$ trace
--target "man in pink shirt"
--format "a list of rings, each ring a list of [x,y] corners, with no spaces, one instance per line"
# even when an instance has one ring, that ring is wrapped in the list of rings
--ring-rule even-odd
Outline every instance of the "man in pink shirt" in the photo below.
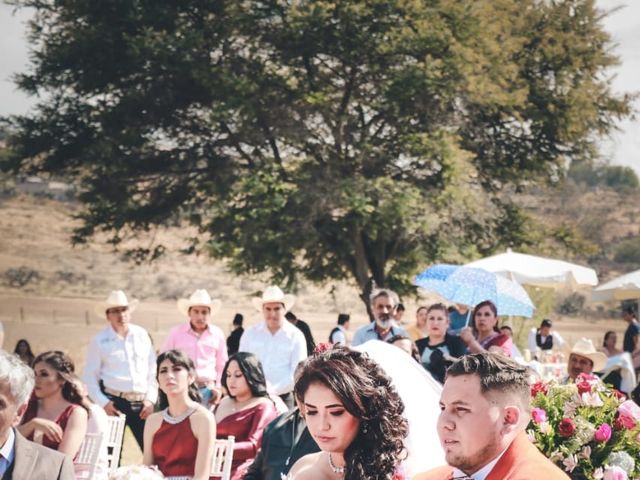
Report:
[[[203,289],[198,289],[187,299],[179,299],[177,303],[178,310],[189,318],[188,322],[174,327],[170,332],[163,346],[163,351],[174,349],[179,349],[185,352],[194,362],[197,376],[196,383],[203,398],[203,404],[207,406],[215,402],[220,392],[219,388],[222,372],[228,358],[225,336],[220,328],[210,323],[211,318],[221,307],[220,300],[212,299],[207,291]]]

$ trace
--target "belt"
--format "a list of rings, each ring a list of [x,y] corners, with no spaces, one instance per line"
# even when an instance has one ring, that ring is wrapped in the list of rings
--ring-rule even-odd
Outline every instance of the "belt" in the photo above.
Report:
[[[121,398],[130,402],[140,402],[144,400],[146,396],[144,393],[130,392],[123,392],[116,390],[103,386],[104,393],[113,396]]]

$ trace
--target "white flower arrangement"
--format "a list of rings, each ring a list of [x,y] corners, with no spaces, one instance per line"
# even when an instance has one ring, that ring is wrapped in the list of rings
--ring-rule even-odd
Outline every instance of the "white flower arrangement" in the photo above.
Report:
[[[143,465],[132,465],[120,467],[110,476],[110,480],[160,480],[165,478],[159,470],[154,466],[151,467]]]

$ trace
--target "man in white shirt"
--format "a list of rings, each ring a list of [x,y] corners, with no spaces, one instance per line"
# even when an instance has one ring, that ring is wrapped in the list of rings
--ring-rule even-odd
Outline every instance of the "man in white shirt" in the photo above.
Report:
[[[551,320],[545,318],[541,323],[539,329],[532,328],[528,336],[528,349],[534,357],[537,352],[544,351],[549,351],[553,349],[561,349],[565,347],[566,343],[562,337],[555,331],[551,331],[553,326]]]
[[[99,316],[105,316],[110,325],[98,333],[89,344],[83,378],[92,400],[103,408],[108,415],[116,416],[123,412],[126,416],[126,421],[135,437],[139,447],[143,449],[143,435],[145,419],[152,413],[158,394],[158,385],[156,379],[155,353],[148,333],[144,328],[130,323],[132,312],[138,304],[137,299],[129,302],[124,291],[112,291],[106,301],[98,304],[94,309]]]
[[[337,344],[339,343],[344,346],[348,346],[347,330],[349,329],[350,319],[350,315],[345,313],[340,313],[338,316],[337,325],[331,332],[329,336],[329,342],[333,344]]]
[[[292,308],[296,298],[292,295],[285,295],[278,286],[270,286],[264,292],[261,298],[252,299],[254,305],[263,315],[264,321],[247,329],[243,334],[240,341],[239,351],[254,353],[261,361],[270,390],[281,397],[290,410],[294,404],[292,394],[294,379],[294,372],[299,362],[306,358],[307,354],[305,337],[299,329],[285,320],[285,313]]]
[[[523,479],[568,480],[568,476],[541,453],[529,440],[525,432],[530,418],[530,396],[529,373],[527,368],[501,354],[486,352],[464,356],[449,368],[440,399],[441,412],[437,424],[438,435],[445,454],[447,465],[413,476],[414,480],[448,480],[455,478],[474,480],[512,480]]]

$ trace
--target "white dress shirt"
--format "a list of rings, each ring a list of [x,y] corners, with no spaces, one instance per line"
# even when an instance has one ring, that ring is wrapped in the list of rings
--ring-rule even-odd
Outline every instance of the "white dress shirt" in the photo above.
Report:
[[[541,349],[537,345],[536,340],[536,336],[538,331],[537,327],[530,330],[528,337],[528,347],[531,353],[533,354]],[[553,350],[561,349],[565,346],[566,342],[555,330],[550,332],[550,336],[553,337]],[[543,344],[547,337],[547,336],[541,336],[541,341]]]
[[[137,325],[130,324],[126,337],[121,338],[110,325],[96,334],[89,346],[83,376],[83,380],[87,386],[90,398],[102,408],[109,402],[109,398],[103,394],[100,388],[100,380],[108,388],[122,392],[145,393],[145,399],[155,404],[158,393],[158,385],[156,379],[155,353],[149,335],[145,329]]]
[[[505,449],[492,461],[476,472],[467,476],[474,480],[485,480],[489,474],[506,451],[508,449]],[[466,474],[460,470],[454,467],[453,472],[453,478],[465,478]]]
[[[248,328],[243,334],[240,341],[239,350],[255,354],[262,363],[266,379],[274,393],[280,395],[292,392],[294,372],[299,362],[307,358],[307,353],[305,337],[299,329],[287,321],[283,322],[282,326],[274,335],[269,331],[264,320],[259,324]]]
[[[347,340],[346,332],[345,328],[341,325],[337,325],[337,330],[335,330],[331,336],[330,341],[331,343],[335,344],[339,343],[343,345],[344,346],[348,345]]]

